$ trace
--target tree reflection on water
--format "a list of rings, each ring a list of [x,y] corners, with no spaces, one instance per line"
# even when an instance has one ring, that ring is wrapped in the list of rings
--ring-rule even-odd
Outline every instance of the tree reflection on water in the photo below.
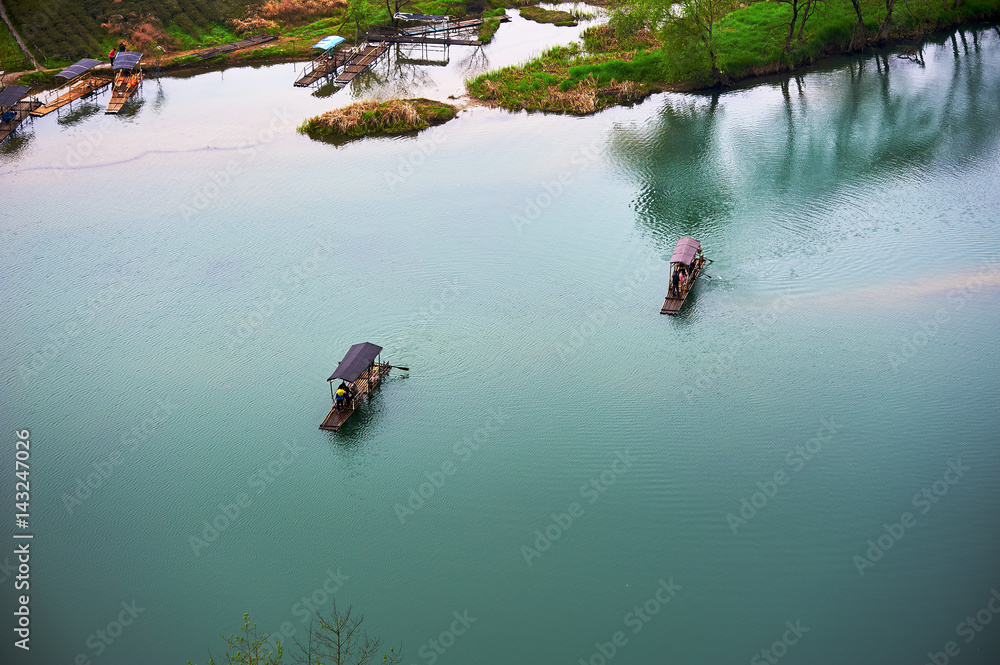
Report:
[[[609,154],[640,187],[633,205],[640,223],[664,245],[681,235],[709,235],[740,215],[752,201],[762,202],[777,215],[808,215],[810,207],[833,197],[847,198],[851,187],[877,187],[889,192],[895,183],[918,180],[928,166],[961,171],[996,153],[1000,124],[1000,75],[995,65],[1000,52],[1000,35],[991,30],[961,31],[909,53],[860,57],[828,70],[787,76],[774,83],[713,95],[667,95],[655,116],[644,126],[616,131]]]

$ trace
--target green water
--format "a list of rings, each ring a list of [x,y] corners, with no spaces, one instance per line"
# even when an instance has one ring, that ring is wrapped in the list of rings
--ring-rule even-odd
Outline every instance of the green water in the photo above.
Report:
[[[13,649],[14,579],[2,581],[3,662],[104,664],[205,662],[248,611],[267,633],[290,627],[303,637],[303,599],[363,611],[367,627],[404,651],[405,663],[593,663],[607,662],[702,664],[771,662],[821,664],[920,664],[954,641],[951,663],[1000,663],[1000,623],[987,603],[1000,584],[1000,382],[1000,227],[1000,37],[990,29],[927,45],[923,61],[858,59],[716,96],[664,95],[588,118],[511,114],[479,107],[418,136],[331,146],[295,134],[296,123],[350,96],[318,97],[292,87],[292,65],[148,81],[130,116],[108,120],[95,107],[37,121],[0,155],[2,298],[0,411],[5,430],[3,532],[13,533],[13,431],[31,429],[31,652]],[[401,366],[340,433],[317,430],[330,405],[326,379],[351,343],[377,342]],[[697,236],[714,262],[680,317],[659,316],[673,244],[680,235]],[[425,88],[448,89],[462,79],[446,69]]]

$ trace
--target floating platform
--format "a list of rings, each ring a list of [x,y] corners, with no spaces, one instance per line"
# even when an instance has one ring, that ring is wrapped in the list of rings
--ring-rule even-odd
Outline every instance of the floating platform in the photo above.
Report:
[[[353,384],[357,392],[352,404],[346,404],[340,409],[332,408],[318,429],[329,431],[337,431],[355,411],[360,404],[374,388],[381,384],[383,378],[389,373],[391,366],[382,362],[372,366],[374,371],[372,372],[371,379],[367,376],[363,376],[357,379]]]
[[[110,78],[97,77],[93,76],[82,80],[71,83],[63,89],[61,93],[53,100],[30,112],[32,116],[41,117],[66,105],[100,91],[113,83]]]

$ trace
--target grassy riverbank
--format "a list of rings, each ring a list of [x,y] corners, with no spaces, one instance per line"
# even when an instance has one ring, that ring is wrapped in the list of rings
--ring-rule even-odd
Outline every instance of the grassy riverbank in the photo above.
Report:
[[[883,4],[860,3],[863,19],[860,25],[853,6],[848,0],[831,0],[812,4],[808,20],[802,24],[800,2],[797,23],[792,23],[792,7],[786,2],[753,2],[715,19],[711,34],[697,31],[697,22],[666,15],[658,23],[636,7],[630,12],[617,11],[609,24],[585,30],[582,44],[553,48],[527,63],[482,74],[466,83],[471,95],[502,108],[586,114],[618,103],[628,103],[658,90],[694,90],[728,85],[751,77],[795,69],[825,57],[896,43],[908,44],[908,48],[934,32],[954,26],[1000,19],[1000,0],[965,0],[956,6],[937,0],[911,0],[895,7],[889,22]]]
[[[34,56],[47,68],[55,72],[83,56],[105,60],[109,51],[123,41],[128,48],[145,52],[144,67],[162,70],[189,70],[222,64],[266,63],[313,58],[312,45],[326,35],[340,34],[353,44],[367,29],[392,22],[384,0],[153,0],[138,0],[126,6],[99,0],[60,0],[54,5],[43,0],[3,0],[9,16]],[[461,17],[500,14],[505,3],[486,0],[416,0],[401,8],[405,11]],[[270,33],[279,38],[262,47],[222,55],[207,61],[199,61],[193,54],[199,50],[236,42],[248,35]],[[4,25],[0,32],[0,54],[7,72],[25,71],[30,67]],[[484,36],[490,38],[500,24],[498,19],[484,29]]]
[[[417,131],[449,121],[457,115],[457,107],[445,103],[422,98],[382,102],[368,101],[359,102],[343,108],[330,111],[309,119],[298,128],[300,132],[319,139],[347,139],[368,136],[393,135]]]

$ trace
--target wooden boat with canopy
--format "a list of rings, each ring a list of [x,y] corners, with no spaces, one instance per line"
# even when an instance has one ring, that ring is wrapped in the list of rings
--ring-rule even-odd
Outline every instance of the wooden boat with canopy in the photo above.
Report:
[[[114,79],[112,90],[112,97],[106,109],[105,114],[117,114],[140,86],[144,76],[140,64],[143,54],[139,52],[129,51],[121,51],[115,57],[113,67]]]
[[[328,431],[337,431],[354,412],[371,391],[381,383],[382,378],[388,374],[391,366],[382,362],[380,356],[382,347],[366,342],[353,345],[338,365],[336,371],[328,378],[333,406],[319,428]],[[339,387],[335,390],[333,381],[340,380]]]
[[[689,237],[683,237],[678,240],[670,261],[671,268],[669,289],[661,310],[661,314],[677,315],[694,286],[696,280],[703,271],[707,259],[703,256],[700,242],[696,239]]]

